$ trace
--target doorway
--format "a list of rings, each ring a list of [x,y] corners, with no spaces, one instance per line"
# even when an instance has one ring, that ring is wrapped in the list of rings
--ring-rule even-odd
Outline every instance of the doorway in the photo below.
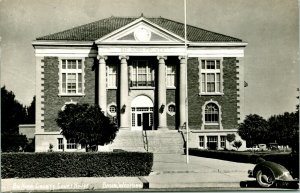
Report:
[[[131,107],[131,129],[134,130],[152,130],[153,128],[153,103],[150,98],[149,98],[145,96],[137,96],[132,102]]]

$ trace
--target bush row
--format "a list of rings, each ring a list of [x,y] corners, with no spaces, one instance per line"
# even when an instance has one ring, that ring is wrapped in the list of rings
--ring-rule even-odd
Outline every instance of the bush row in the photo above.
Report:
[[[153,163],[153,153],[131,152],[89,152],[91,153],[83,152],[70,153],[64,152],[52,152],[50,153],[2,153],[1,158],[1,168],[2,178],[34,178],[65,177],[100,177],[123,176],[145,176],[150,174]]]

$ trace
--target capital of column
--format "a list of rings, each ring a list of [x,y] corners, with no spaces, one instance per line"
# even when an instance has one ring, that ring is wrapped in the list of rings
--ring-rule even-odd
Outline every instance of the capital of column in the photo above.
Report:
[[[129,56],[121,55],[123,56],[119,56],[119,60],[125,59],[128,60],[129,58]]]
[[[99,60],[104,59],[102,60],[107,60],[107,56],[101,55],[97,55],[97,59]]]
[[[181,60],[185,59],[187,57],[185,56],[178,56],[178,59]]]
[[[167,56],[157,56],[157,60],[164,59],[162,60],[167,60]]]

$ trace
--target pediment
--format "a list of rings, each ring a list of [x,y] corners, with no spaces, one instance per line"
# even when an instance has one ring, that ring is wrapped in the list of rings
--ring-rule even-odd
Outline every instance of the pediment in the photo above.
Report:
[[[184,43],[184,39],[181,37],[167,30],[162,28],[156,24],[152,23],[144,18],[139,18],[141,19],[136,20],[133,22],[97,40],[96,39],[96,44],[179,44]]]

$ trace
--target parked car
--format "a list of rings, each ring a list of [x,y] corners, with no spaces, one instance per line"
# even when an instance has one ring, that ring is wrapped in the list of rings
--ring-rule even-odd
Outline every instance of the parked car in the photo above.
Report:
[[[279,151],[279,145],[276,143],[269,143],[268,145],[268,149],[274,151]]]
[[[258,160],[258,164],[255,166],[253,170],[249,170],[248,173],[250,178],[251,177],[256,178],[256,180],[261,187],[271,187],[277,181],[285,182],[289,182],[296,183],[300,180],[296,178],[294,179],[288,170],[283,166],[274,162],[264,160],[263,158],[259,158]]]
[[[267,149],[267,145],[265,144],[258,144],[259,151],[266,151]]]

